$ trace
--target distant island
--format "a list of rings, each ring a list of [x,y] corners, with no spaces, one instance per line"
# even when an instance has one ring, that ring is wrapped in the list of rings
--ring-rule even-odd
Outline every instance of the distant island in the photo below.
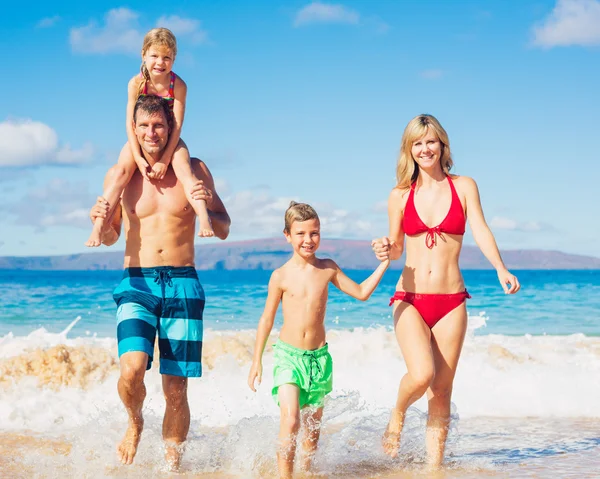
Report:
[[[200,270],[272,270],[284,263],[291,255],[290,248],[284,238],[269,238],[265,239],[233,242],[229,241],[196,246],[196,267]],[[45,270],[122,270],[124,252],[101,249],[96,252],[68,255],[19,257],[10,256],[0,257],[0,269]],[[557,251],[535,250],[503,250],[502,255],[507,267],[514,270],[523,269],[537,270],[560,269],[600,269],[600,258],[565,253]],[[332,258],[344,269],[370,269],[376,267],[377,261],[371,251],[370,240],[361,240],[323,239],[319,250],[320,256]],[[464,245],[459,263],[463,269],[491,269],[491,266],[476,246]],[[392,262],[391,269],[402,269],[403,259]]]

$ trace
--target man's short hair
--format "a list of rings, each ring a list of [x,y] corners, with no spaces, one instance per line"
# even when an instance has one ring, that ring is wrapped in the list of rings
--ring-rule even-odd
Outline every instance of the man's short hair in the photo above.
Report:
[[[140,95],[138,98],[134,107],[133,115],[134,123],[137,121],[137,112],[142,111],[149,115],[160,113],[164,114],[170,131],[173,129],[173,116],[167,100],[161,97],[154,95]]]

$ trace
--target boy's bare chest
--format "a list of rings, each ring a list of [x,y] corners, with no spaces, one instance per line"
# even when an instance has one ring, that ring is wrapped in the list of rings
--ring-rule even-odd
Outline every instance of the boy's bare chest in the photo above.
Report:
[[[315,301],[320,301],[327,296],[329,280],[330,280],[329,275],[321,273],[300,279],[296,278],[287,278],[283,286],[284,294],[288,299],[296,301],[306,301],[307,303],[311,303]]]

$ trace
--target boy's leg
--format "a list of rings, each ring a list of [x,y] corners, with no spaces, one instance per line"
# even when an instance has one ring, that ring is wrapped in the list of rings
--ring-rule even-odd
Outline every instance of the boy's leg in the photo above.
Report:
[[[194,184],[198,181],[192,169],[190,157],[188,149],[181,140],[173,156],[171,163],[176,176],[182,183],[186,197],[197,215],[199,222],[199,229],[198,236],[203,237],[211,237],[215,235],[209,218],[206,202],[205,200],[196,200],[192,198],[191,191]]]
[[[190,424],[190,412],[187,394],[187,390],[188,378],[168,375],[163,375],[162,380],[163,390],[166,402],[166,407],[162,429],[163,437],[166,447],[166,460],[171,470],[176,471],[179,469],[183,450],[183,444],[186,440]]]
[[[302,470],[309,471],[312,465],[312,461],[316,451],[320,435],[321,429],[323,411],[323,407],[317,408],[307,408],[303,411],[302,424],[304,436],[302,446],[303,453],[302,460]]]
[[[129,146],[129,144],[125,144],[120,153],[117,165],[113,166],[108,172],[105,178],[104,186],[103,197],[109,203],[109,213],[107,218],[97,218],[94,223],[92,232],[85,245],[89,247],[97,247],[101,245],[102,232],[104,225],[108,223],[112,215],[125,187],[130,180],[137,167]]]
[[[281,415],[280,422],[279,442],[277,456],[278,469],[280,478],[285,479],[290,479],[292,478],[297,436],[300,426],[300,410],[299,401],[300,391],[298,386],[294,384],[284,384],[278,387],[278,397]]]
[[[129,423],[128,428],[123,439],[117,446],[117,455],[120,461],[124,464],[132,464],[134,458],[136,454],[138,445],[140,441],[144,423],[142,413],[142,408],[146,393],[146,389],[143,381],[148,361],[148,354],[138,351],[133,351],[122,354],[120,358],[120,377],[118,381],[118,393],[127,411]]]

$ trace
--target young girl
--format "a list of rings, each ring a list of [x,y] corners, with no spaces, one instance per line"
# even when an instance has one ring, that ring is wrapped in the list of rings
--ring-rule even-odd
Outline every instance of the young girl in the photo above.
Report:
[[[278,340],[274,346],[274,381],[272,394],[281,411],[279,443],[277,458],[280,478],[292,478],[297,436],[300,427],[300,410],[308,408],[302,420],[305,431],[303,445],[303,469],[308,470],[319,439],[324,398],[332,389],[332,360],[328,351],[324,323],[329,283],[333,284],[344,293],[363,301],[369,298],[379,283],[389,264],[389,259],[383,254],[378,255],[381,263],[371,275],[359,285],[347,277],[332,259],[318,259],[315,255],[320,243],[320,221],[316,212],[310,205],[292,202],[286,212],[284,234],[293,249],[293,255],[291,259],[272,273],[264,312],[259,321],[254,352],[254,357],[248,379],[248,386],[255,392],[255,380],[260,384],[262,377],[262,357],[264,348],[274,323],[275,315],[281,301],[283,310],[283,323]]]
[[[107,200],[112,212],[124,189],[130,180],[137,166],[144,178],[149,181],[159,181],[163,179],[170,162],[179,181],[183,184],[185,193],[199,220],[199,237],[209,237],[214,235],[209,218],[205,200],[192,200],[191,189],[197,180],[192,171],[189,152],[180,135],[184,117],[187,89],[185,82],[172,71],[177,49],[176,39],[172,32],[165,28],[156,28],[149,31],[143,39],[141,74],[135,76],[129,81],[126,126],[128,142],[122,149],[113,175],[108,179],[103,196]],[[133,111],[137,98],[142,95],[156,95],[164,98],[169,102],[174,121],[167,145],[161,160],[151,168],[144,158],[133,129]],[[96,218],[91,235],[85,244],[90,247],[101,246],[101,233],[105,223],[105,218]]]

